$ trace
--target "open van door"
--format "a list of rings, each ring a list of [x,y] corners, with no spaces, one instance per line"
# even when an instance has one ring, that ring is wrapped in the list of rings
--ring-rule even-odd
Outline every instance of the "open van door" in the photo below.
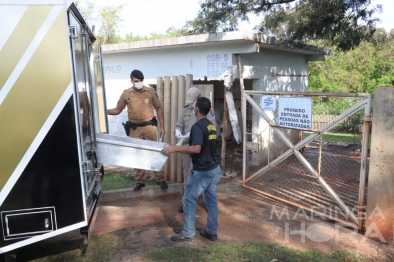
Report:
[[[93,46],[95,39],[76,7],[72,4],[68,12],[68,16],[70,35],[70,43],[72,60],[74,84],[75,91],[76,117],[78,125],[78,133],[79,151],[82,174],[82,178],[84,193],[85,209],[88,226],[80,231],[88,235],[92,217],[96,207],[102,187],[101,183],[103,176],[103,169],[102,164],[98,161],[96,151],[96,139],[95,134],[99,127],[98,119],[95,118],[95,113],[97,107],[95,94],[97,93],[96,89],[101,89],[102,85],[102,78],[97,79],[93,73],[98,65],[95,66],[95,50]],[[103,74],[97,74],[99,77]]]

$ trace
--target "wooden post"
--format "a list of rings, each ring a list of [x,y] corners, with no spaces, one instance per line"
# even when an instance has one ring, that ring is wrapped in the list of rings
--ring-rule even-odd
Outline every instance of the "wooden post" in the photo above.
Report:
[[[226,139],[227,133],[227,109],[226,94],[227,90],[225,86],[224,87],[224,102],[223,107],[224,105],[223,112],[223,126],[222,135],[222,139],[221,160],[221,166],[222,172],[225,172],[225,161],[226,147],[226,143],[227,137]]]
[[[163,105],[163,108],[161,109],[164,109],[164,95],[163,82],[163,78],[161,77],[157,77],[156,84],[156,92]],[[159,140],[161,125],[160,127],[160,123],[158,120],[158,129],[157,127],[158,138]],[[164,110],[163,113],[164,115]]]
[[[169,76],[165,76],[164,79],[164,99],[163,108],[165,127],[165,132],[164,139],[163,139],[165,143],[170,143],[170,135],[171,126],[170,128],[171,118],[171,113],[170,115],[171,109],[171,87],[170,89],[171,84],[171,80]],[[171,181],[170,166],[170,161],[166,161],[166,163],[164,167],[164,172],[166,176],[166,179]]]
[[[176,122],[177,122],[178,114],[178,77],[174,76],[172,76],[171,87],[171,122],[170,120],[171,125],[169,129],[170,129],[170,140],[172,145],[174,145],[178,142],[174,135]],[[177,180],[177,170],[179,167],[176,162],[177,156],[179,154],[171,154],[170,157],[170,173],[171,181],[176,182],[180,182],[178,181]]]
[[[185,76],[179,75],[181,76],[178,76],[179,89],[178,98],[178,115],[180,114],[182,110],[185,105],[186,91],[186,83]]]
[[[185,76],[178,76],[178,107],[177,116],[178,118],[181,112],[182,112],[183,108],[185,105],[185,97],[186,91],[185,87],[186,85],[185,80]],[[180,183],[183,182],[183,178],[182,159],[182,155],[180,154],[176,154],[177,158],[176,161],[177,169],[177,173],[176,177],[177,177],[176,181]]]

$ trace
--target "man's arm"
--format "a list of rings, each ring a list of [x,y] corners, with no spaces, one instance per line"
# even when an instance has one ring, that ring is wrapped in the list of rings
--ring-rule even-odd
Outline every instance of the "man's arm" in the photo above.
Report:
[[[108,109],[107,112],[108,115],[117,115],[121,113],[123,109],[119,108],[115,108],[111,109]]]
[[[127,103],[125,99],[124,100],[124,95],[126,90],[125,90],[120,97],[115,108],[109,109],[107,110],[107,114],[110,115],[119,115],[123,110],[126,107]]]
[[[201,146],[199,145],[191,145],[193,146],[186,145],[174,146],[170,145],[170,146],[164,148],[161,152],[168,155],[172,153],[176,153],[191,154],[197,154],[201,152]]]
[[[157,107],[159,108],[155,108],[156,110],[157,115],[159,119],[160,127],[160,135],[164,135],[165,134],[164,123],[164,116],[163,112],[162,107]]]
[[[167,147],[164,148],[161,152],[168,155],[175,152],[179,153],[188,154],[199,154],[201,151],[203,143],[203,133],[201,129],[195,124],[192,128],[191,133],[191,137],[192,145],[174,145],[176,146],[171,145]]]

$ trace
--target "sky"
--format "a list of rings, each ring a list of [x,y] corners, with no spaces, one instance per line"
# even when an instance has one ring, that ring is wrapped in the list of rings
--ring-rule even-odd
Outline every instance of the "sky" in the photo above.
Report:
[[[111,5],[117,5],[124,4],[125,6],[121,14],[123,21],[119,31],[120,35],[124,36],[127,33],[133,33],[133,35],[149,36],[152,32],[160,33],[164,33],[169,27],[173,26],[177,28],[181,28],[187,20],[191,20],[196,17],[200,6],[199,3],[202,0],[97,0],[93,2],[98,6]],[[383,7],[383,13],[374,15],[382,21],[376,25],[378,27],[383,27],[389,32],[394,26],[394,17],[393,13],[394,9],[394,0],[372,0],[373,5],[381,4]],[[252,31],[255,24],[257,24],[260,19],[257,17],[250,17],[250,23],[244,22],[240,25],[240,30]],[[81,4],[83,4],[85,0],[81,0]]]

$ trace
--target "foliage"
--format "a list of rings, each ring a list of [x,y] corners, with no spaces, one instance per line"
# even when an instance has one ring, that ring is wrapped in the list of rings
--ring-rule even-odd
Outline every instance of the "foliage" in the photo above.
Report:
[[[326,61],[322,63],[309,62],[308,92],[328,92],[367,93],[374,94],[374,88],[378,86],[391,86],[391,82],[394,78],[394,28],[389,34],[383,29],[377,29],[370,42],[362,41],[358,47],[346,52],[341,51],[337,52],[332,56],[328,56]],[[313,98],[313,114],[329,114],[338,115],[356,103],[358,99]],[[363,111],[359,111],[349,119],[355,127],[363,123]]]
[[[353,49],[347,52],[339,51],[332,56],[328,56],[326,61],[323,63],[310,62],[309,67],[308,92],[339,92],[362,93],[369,93],[373,94],[375,86],[390,86],[392,78],[394,80],[394,29],[388,34],[383,29],[378,29],[374,35],[371,42],[362,41],[359,47]]]
[[[121,5],[116,6],[108,5],[100,7],[95,5],[94,2],[87,0],[77,0],[76,2],[83,15],[91,28],[93,24],[96,24],[99,29],[96,35],[98,44],[108,44],[126,42],[130,42],[165,38],[183,36],[189,33],[184,29],[179,29],[173,26],[168,28],[164,34],[153,32],[148,36],[136,35],[131,32],[127,33],[123,38],[119,33],[119,30],[122,25],[123,20],[121,18],[120,14],[125,6]]]
[[[78,7],[81,11],[87,22],[90,27],[94,24],[100,28],[97,34],[96,32],[97,43],[102,44],[107,44],[114,43],[123,42],[123,39],[119,36],[118,32],[121,25],[122,20],[120,16],[120,13],[124,7],[124,5],[112,6],[114,5],[107,5],[100,7],[101,6],[96,6],[94,2],[87,0],[86,2],[82,0],[77,0],[76,3]]]
[[[332,46],[336,46],[340,50],[349,50],[358,45],[364,40],[368,40],[373,35],[378,18],[373,17],[374,14],[381,11],[381,5],[371,6],[371,0],[344,0],[340,1],[324,0],[246,0],[242,1],[236,0],[206,0],[201,3],[201,8],[197,16],[194,20],[188,21],[184,28],[191,34],[202,33],[211,33],[223,31],[230,31],[237,30],[239,21],[243,21],[248,20],[248,14],[265,14],[265,19],[258,27],[259,31],[265,34],[273,34],[279,37],[284,41],[300,42],[304,43],[312,39],[323,39],[328,41]]]
[[[78,1],[74,1],[77,5],[79,8],[83,10],[83,15],[85,18],[90,27],[92,27],[93,23],[93,22],[95,19],[95,13],[96,7],[94,3],[94,2],[87,0],[85,5],[82,4],[80,0],[76,0]]]
[[[117,33],[119,27],[120,22],[123,21],[120,17],[119,12],[123,9],[124,5],[114,6],[107,5],[107,6],[102,7],[99,13],[100,28],[99,30],[97,40],[102,44],[115,43],[119,42],[119,37]]]
[[[127,34],[126,35],[123,39],[124,42],[142,41],[146,40],[159,39],[177,37],[187,35],[187,32],[182,29],[178,29],[174,27],[169,27],[166,31],[166,33],[165,34],[161,34],[156,32],[153,32],[148,36],[134,35],[132,32]]]

